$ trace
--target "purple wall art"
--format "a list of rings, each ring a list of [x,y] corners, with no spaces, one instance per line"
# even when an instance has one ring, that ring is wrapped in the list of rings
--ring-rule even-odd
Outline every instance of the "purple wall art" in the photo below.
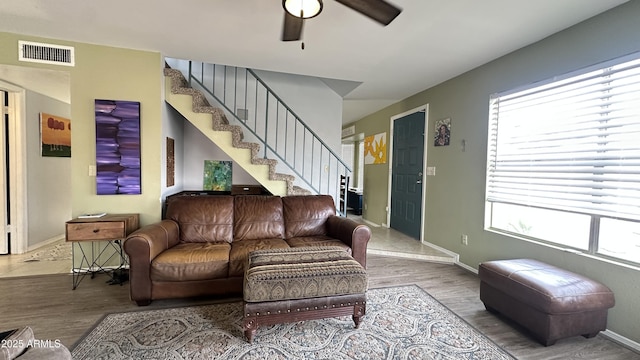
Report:
[[[127,194],[141,194],[141,163],[140,130],[140,103],[131,101],[95,100],[96,140],[96,162],[97,170],[96,174],[97,194],[102,195]]]

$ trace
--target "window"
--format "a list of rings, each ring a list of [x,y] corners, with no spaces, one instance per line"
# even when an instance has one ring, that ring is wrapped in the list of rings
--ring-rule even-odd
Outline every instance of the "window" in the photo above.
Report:
[[[352,170],[349,187],[357,189],[361,191],[364,185],[364,140],[360,140],[355,142],[342,143],[342,159]],[[357,152],[357,164],[355,163],[356,157],[356,150]],[[357,143],[357,149],[355,148]]]
[[[488,163],[486,195],[487,228],[515,234],[594,254],[640,264],[640,53],[574,73],[526,88],[494,95],[490,100]]]
[[[342,159],[349,168],[353,169],[354,155],[354,144],[352,143],[342,143],[341,146],[342,154],[341,152],[341,157]]]

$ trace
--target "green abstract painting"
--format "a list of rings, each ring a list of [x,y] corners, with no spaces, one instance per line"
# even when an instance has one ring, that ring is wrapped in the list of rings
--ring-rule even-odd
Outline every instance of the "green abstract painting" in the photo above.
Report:
[[[203,190],[224,191],[230,191],[232,186],[232,161],[204,160],[204,183]]]

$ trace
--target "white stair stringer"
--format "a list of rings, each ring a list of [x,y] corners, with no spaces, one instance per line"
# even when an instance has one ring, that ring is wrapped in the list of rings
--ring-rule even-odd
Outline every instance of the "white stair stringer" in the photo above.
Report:
[[[290,195],[306,195],[311,194],[308,190],[292,185],[296,178],[292,175],[277,173],[276,168],[277,160],[259,157],[260,145],[255,143],[244,142],[242,128],[237,125],[230,125],[222,109],[211,106],[201,92],[190,87],[179,70],[165,68],[165,101],[179,112],[228,155],[238,165],[250,174],[272,194],[281,196]]]

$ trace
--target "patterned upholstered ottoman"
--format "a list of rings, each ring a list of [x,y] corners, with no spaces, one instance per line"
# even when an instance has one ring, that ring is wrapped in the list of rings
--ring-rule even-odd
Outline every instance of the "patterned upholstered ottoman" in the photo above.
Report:
[[[366,293],[368,286],[368,277],[364,268],[341,248],[333,247],[303,247],[299,248],[258,250],[251,253],[244,279],[244,333],[250,343],[259,326],[351,315],[357,328],[366,310]]]

